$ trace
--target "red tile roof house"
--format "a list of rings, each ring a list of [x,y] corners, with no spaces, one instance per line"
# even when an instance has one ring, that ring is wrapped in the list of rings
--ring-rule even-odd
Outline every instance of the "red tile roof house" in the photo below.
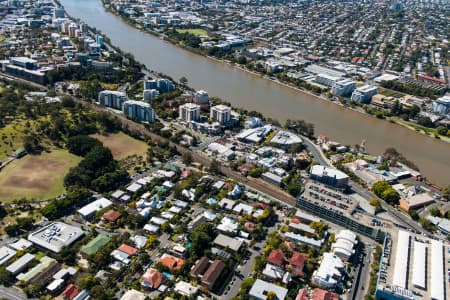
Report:
[[[153,289],[158,289],[163,282],[165,278],[163,274],[157,270],[153,268],[149,268],[144,274],[143,276],[143,280],[142,285]]]
[[[74,284],[69,284],[63,292],[62,295],[65,300],[71,300],[75,298],[80,292]]]
[[[185,260],[180,258],[177,258],[171,255],[165,254],[157,261],[162,264],[168,268],[170,270],[180,270],[183,266],[185,262]]]
[[[309,298],[307,294],[307,289],[305,288],[299,290],[297,295],[295,299],[296,300],[309,300]]]
[[[112,209],[110,210],[109,210],[103,214],[102,218],[107,221],[111,223],[115,223],[121,216],[121,213]]]
[[[318,289],[320,288],[315,288],[312,293],[311,300],[339,300],[339,295],[326,290]]]
[[[118,249],[118,250],[123,252],[131,256],[137,255],[138,251],[139,250],[135,248],[125,244],[122,244]]]
[[[280,267],[283,265],[285,258],[285,257],[284,253],[280,250],[272,250],[267,259],[267,262]]]
[[[306,261],[308,257],[308,255],[302,253],[296,252],[294,252],[291,257],[288,261],[289,262],[289,266],[288,267],[293,274],[299,276],[303,276],[304,274],[303,269]]]

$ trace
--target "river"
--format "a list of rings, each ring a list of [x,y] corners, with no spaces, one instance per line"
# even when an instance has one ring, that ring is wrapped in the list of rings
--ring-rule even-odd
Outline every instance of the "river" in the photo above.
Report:
[[[184,75],[188,80],[188,84],[194,88],[207,90],[210,96],[218,96],[235,106],[258,111],[283,123],[287,119],[302,119],[314,124],[316,134],[323,134],[344,144],[352,145],[359,144],[366,139],[366,148],[372,154],[382,154],[387,147],[394,147],[411,161],[415,162],[427,178],[440,185],[450,183],[450,144],[428,137],[394,124],[358,113],[329,102],[246,72],[222,62],[218,62],[189,52],[164,41],[159,38],[136,29],[128,25],[115,15],[105,10],[99,0],[60,0],[66,10],[71,16],[79,19],[96,28],[110,38],[112,43],[125,51],[133,54],[137,60],[145,64],[149,69],[164,73],[177,80]]]

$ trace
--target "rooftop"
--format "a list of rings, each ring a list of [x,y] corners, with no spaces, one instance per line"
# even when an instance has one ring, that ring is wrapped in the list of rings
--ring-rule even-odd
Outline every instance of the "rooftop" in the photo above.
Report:
[[[277,285],[258,279],[257,279],[253,285],[249,292],[250,297],[254,297],[257,299],[261,299],[263,300],[268,299],[267,294],[270,292],[274,292],[276,295],[276,299],[280,300],[284,300],[286,298],[288,291],[287,289]]]
[[[39,246],[49,250],[57,253],[61,251],[65,247],[70,245],[74,242],[79,238],[85,234],[80,228],[60,222],[54,222],[28,235],[28,240]]]

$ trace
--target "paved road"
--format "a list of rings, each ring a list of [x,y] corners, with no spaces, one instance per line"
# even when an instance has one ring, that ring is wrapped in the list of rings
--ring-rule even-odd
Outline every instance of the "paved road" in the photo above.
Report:
[[[24,300],[28,299],[26,295],[22,292],[18,290],[13,288],[9,288],[2,286],[0,286],[0,297],[3,298],[10,300]]]

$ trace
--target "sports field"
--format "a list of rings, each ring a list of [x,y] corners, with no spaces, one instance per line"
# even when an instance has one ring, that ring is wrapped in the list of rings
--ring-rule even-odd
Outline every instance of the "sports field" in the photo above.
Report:
[[[144,155],[146,152],[148,147],[146,143],[133,138],[121,132],[119,133],[109,134],[107,135],[95,134],[91,136],[101,141],[104,145],[110,149],[113,155],[116,160],[120,160],[128,156],[136,154],[137,155]]]
[[[39,155],[27,155],[12,162],[0,171],[0,201],[6,202],[24,197],[28,199],[43,200],[51,198],[64,193],[63,179],[70,167],[77,165],[81,158],[71,154],[64,150],[55,150],[49,153],[45,152]]]
[[[185,32],[198,36],[208,36],[208,32],[207,31],[203,29],[196,28],[194,29],[177,29],[176,31],[179,33],[187,33]]]

